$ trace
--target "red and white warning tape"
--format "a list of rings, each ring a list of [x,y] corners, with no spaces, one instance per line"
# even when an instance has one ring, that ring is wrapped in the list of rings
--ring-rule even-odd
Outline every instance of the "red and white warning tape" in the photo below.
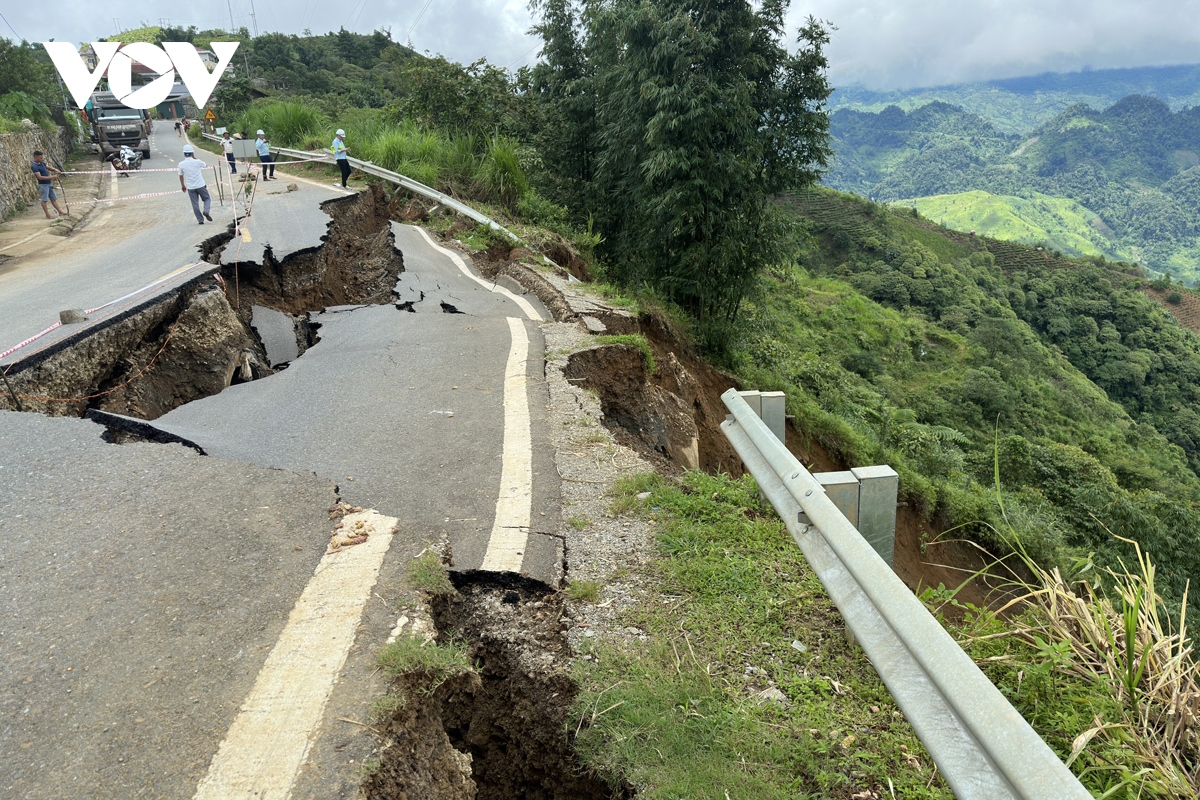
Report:
[[[90,315],[96,312],[138,297],[153,289],[162,283],[178,276],[204,262],[195,262],[176,271],[130,293],[97,307],[83,310],[85,315]],[[5,358],[20,349],[29,345],[58,328],[62,327],[62,322],[56,322],[40,332],[18,344],[0,353],[0,359]]]
[[[114,171],[121,172],[122,170],[105,169],[103,170],[79,170],[63,171],[62,174],[67,175],[90,174],[108,174]],[[155,172],[175,172],[179,169],[177,168],[160,168],[134,169],[124,170],[123,172],[136,172],[144,173]]]
[[[86,200],[75,200],[76,203],[83,203],[110,204],[118,201],[140,199],[180,194],[180,190],[148,193],[120,197],[92,199]]]

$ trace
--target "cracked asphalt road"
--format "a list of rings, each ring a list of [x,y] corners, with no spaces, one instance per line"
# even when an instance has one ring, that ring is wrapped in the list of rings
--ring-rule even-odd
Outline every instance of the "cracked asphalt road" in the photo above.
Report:
[[[414,229],[397,225],[394,232],[408,269],[399,291],[426,293],[410,313],[391,306],[361,307],[320,314],[320,341],[284,371],[176,409],[153,424],[202,444],[208,457],[177,445],[104,443],[100,427],[88,421],[0,411],[0,680],[0,796],[19,798],[189,797],[193,794],[321,557],[332,525],[325,511],[338,497],[400,519],[309,754],[290,797],[353,797],[373,740],[359,724],[384,686],[371,661],[398,616],[386,599],[403,578],[406,561],[430,541],[449,539],[456,569],[476,569],[487,550],[503,465],[505,365],[510,346],[509,319],[525,317],[516,303],[467,276]],[[554,582],[562,565],[558,540],[540,522],[557,518],[558,483],[541,423],[545,410],[541,337],[536,322],[525,320],[530,343],[525,375],[532,426],[532,524],[521,572]]]

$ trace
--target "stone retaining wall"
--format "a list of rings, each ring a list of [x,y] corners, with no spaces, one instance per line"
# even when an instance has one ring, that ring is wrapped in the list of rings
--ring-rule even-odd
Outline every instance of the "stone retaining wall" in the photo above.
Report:
[[[47,160],[52,166],[57,161],[65,166],[67,158],[73,147],[73,136],[68,128],[59,126],[48,131],[32,123],[24,132],[0,134],[0,220],[6,219],[16,206],[36,203],[40,199],[35,177],[30,168],[33,150],[41,150],[47,154]]]

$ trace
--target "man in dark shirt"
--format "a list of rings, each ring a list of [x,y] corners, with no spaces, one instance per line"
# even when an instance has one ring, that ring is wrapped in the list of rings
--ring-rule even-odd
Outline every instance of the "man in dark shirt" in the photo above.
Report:
[[[56,175],[62,174],[59,170],[46,164],[42,151],[34,150],[31,170],[36,174],[40,195],[41,205],[45,214],[48,219],[55,219],[49,212],[47,202],[51,203],[58,214],[63,215],[68,214],[57,204],[57,198],[52,181],[52,173]]]

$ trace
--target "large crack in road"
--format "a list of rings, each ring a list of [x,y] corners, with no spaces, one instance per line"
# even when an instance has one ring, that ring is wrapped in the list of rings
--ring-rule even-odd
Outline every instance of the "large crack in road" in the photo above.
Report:
[[[258,262],[230,261],[232,231],[206,241],[203,251],[215,268],[8,368],[9,384],[28,414],[0,415],[11,449],[0,470],[24,470],[38,440],[61,439],[62,480],[47,481],[52,465],[41,457],[25,482],[8,482],[9,505],[37,508],[36,514],[5,517],[6,541],[24,543],[0,557],[0,589],[11,591],[33,579],[39,538],[30,527],[63,531],[66,562],[55,552],[39,591],[19,603],[0,635],[16,635],[16,648],[55,648],[56,627],[28,621],[57,617],[73,628],[67,663],[91,663],[92,680],[72,698],[35,690],[13,670],[39,671],[35,662],[16,661],[2,674],[9,701],[27,705],[28,722],[0,744],[0,757],[16,756],[28,741],[54,742],[53,752],[13,777],[29,796],[39,796],[37,775],[80,775],[71,763],[101,764],[113,752],[128,751],[128,758],[95,770],[72,796],[99,797],[138,782],[167,797],[190,792],[249,688],[303,576],[312,574],[321,538],[309,518],[302,541],[281,516],[276,544],[263,528],[287,497],[264,494],[264,486],[291,481],[326,489],[320,501],[305,500],[298,511],[309,516],[342,499],[398,517],[393,554],[379,567],[379,593],[398,583],[408,558],[432,541],[446,542],[464,586],[481,583],[502,467],[507,380],[530,394],[534,431],[543,412],[540,333],[527,320],[537,302],[472,275],[458,255],[453,267],[424,232],[389,221],[380,190],[323,204],[331,219],[321,245],[289,252],[277,262],[272,246],[259,248]],[[493,730],[486,745],[457,736],[452,745],[474,755],[481,798],[508,796],[502,785],[530,797],[608,797],[597,780],[578,776],[568,740],[535,734],[560,727],[570,692],[519,713],[545,689],[493,635],[463,621],[487,612],[495,592],[471,590],[443,625],[473,639],[493,685],[511,688],[459,697],[445,712],[457,729]],[[157,687],[178,686],[177,666],[138,653],[179,650],[172,619],[134,613],[125,644],[94,653],[85,632],[90,624],[114,631],[125,607],[190,611],[203,631],[216,624],[206,576],[223,571],[214,524],[252,555],[268,544],[292,553],[283,588],[267,605],[272,622],[251,634],[243,631],[244,613],[223,635],[196,643],[192,659],[212,664],[234,657],[237,676],[223,692],[198,683],[188,696],[208,710],[203,727],[166,698],[149,712]],[[361,772],[346,769],[347,754],[366,757],[376,744],[359,729],[346,736],[327,720],[365,716],[364,706],[383,691],[370,667],[373,651],[396,622],[393,607],[368,602],[345,667],[329,698],[321,731],[291,796],[332,796],[355,788]],[[552,603],[564,563],[553,463],[536,441],[527,460],[532,486],[523,549],[516,552],[524,605]],[[96,574],[102,563],[112,575],[94,586],[109,610],[99,616],[85,607],[62,611],[62,575]],[[99,716],[88,746],[72,761],[69,732],[54,719],[81,720],[78,700],[118,711]],[[152,729],[177,729],[161,757],[147,760],[134,730],[148,721]],[[517,329],[530,341],[514,370],[507,342]],[[86,435],[83,416],[104,426],[111,449]],[[157,577],[163,557],[179,566],[166,586]],[[142,480],[153,499],[114,489]],[[131,681],[115,677],[130,652],[136,662]],[[189,570],[189,551],[202,550],[203,571]],[[212,518],[196,521],[191,507],[207,507]],[[109,462],[108,485],[92,469]],[[221,679],[197,664],[197,680]],[[0,399],[0,409],[17,410],[12,395]],[[496,761],[503,752],[516,760],[511,770]],[[185,770],[171,754],[193,754]],[[247,574],[239,591],[258,591]],[[118,495],[113,503],[96,501],[104,491]],[[155,531],[149,510],[164,521]]]

